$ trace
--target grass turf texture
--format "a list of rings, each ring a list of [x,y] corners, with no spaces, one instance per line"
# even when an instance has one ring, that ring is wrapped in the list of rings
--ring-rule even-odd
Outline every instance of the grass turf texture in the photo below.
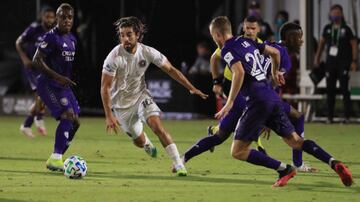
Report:
[[[105,120],[101,118],[81,118],[81,126],[70,148],[64,156],[77,155],[84,157],[87,162],[88,170],[87,176],[81,180],[71,180],[58,173],[46,170],[45,163],[53,148],[54,140],[54,133],[57,123],[48,117],[44,117],[49,135],[45,137],[39,136],[30,140],[20,133],[18,129],[24,117],[1,117],[0,142],[0,201],[176,201],[309,201],[360,201],[360,187],[356,184],[349,188],[343,186],[338,177],[329,167],[304,153],[304,160],[321,171],[317,174],[300,173],[283,188],[272,189],[271,185],[275,182],[277,175],[273,170],[263,168],[233,159],[230,154],[231,138],[215,149],[215,153],[206,152],[188,162],[187,166],[189,177],[176,177],[170,172],[171,162],[158,140],[149,129],[145,128],[150,138],[158,149],[158,159],[153,159],[146,155],[144,151],[135,147],[124,133],[110,135],[105,133]],[[345,162],[350,168],[356,180],[360,175],[360,125],[342,125],[306,124],[305,136],[314,140],[337,158]],[[170,132],[181,153],[185,152],[193,143],[206,134],[206,126],[216,123],[213,119],[203,121],[164,121],[165,128]],[[287,163],[291,163],[291,150],[283,143],[279,137],[273,133],[269,141],[262,140],[269,154]],[[34,134],[37,129],[33,128]]]

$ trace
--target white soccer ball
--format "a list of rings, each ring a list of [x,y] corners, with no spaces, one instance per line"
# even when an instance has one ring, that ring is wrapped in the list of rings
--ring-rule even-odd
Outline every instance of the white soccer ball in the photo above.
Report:
[[[64,175],[69,178],[72,179],[79,179],[85,176],[87,171],[87,166],[85,161],[82,157],[75,155],[73,155],[66,159],[64,163]]]

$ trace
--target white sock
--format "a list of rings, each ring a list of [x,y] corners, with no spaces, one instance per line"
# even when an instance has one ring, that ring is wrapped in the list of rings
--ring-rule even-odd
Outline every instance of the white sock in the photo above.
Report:
[[[144,145],[152,145],[152,143],[149,138],[148,138],[146,133],[145,132],[143,133],[145,137],[145,141]]]
[[[328,164],[329,162],[329,166],[332,167],[332,163],[335,159],[334,158],[330,158]]]
[[[54,153],[52,153],[50,157],[52,159],[57,159],[58,160],[62,159],[62,154]]]
[[[282,171],[286,169],[287,165],[285,163],[281,163],[278,169],[276,170],[278,171]]]
[[[174,143],[167,145],[165,149],[166,151],[173,161],[175,165],[175,167],[182,167],[184,166],[182,162],[177,148],[175,144],[176,143]]]

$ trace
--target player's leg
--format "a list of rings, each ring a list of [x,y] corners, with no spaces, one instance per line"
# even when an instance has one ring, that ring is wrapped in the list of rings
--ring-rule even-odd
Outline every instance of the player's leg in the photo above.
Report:
[[[32,131],[31,127],[33,123],[35,115],[35,104],[34,102],[31,106],[29,114],[25,119],[23,123],[20,127],[20,131],[26,136],[30,138],[34,138],[35,136]]]
[[[28,137],[32,138],[35,137],[32,131],[31,127],[34,121],[34,119],[36,115],[36,105],[37,93],[36,95],[37,87],[37,82],[35,72],[30,68],[25,67],[24,70],[26,71],[24,72],[28,80],[30,86],[34,94],[35,103],[31,106],[29,115],[26,117],[23,123],[20,128],[20,131]]]
[[[232,154],[234,158],[245,161],[252,164],[261,166],[269,168],[274,170],[278,172],[279,178],[273,186],[283,186],[287,184],[288,180],[292,178],[296,173],[295,168],[290,165],[281,162],[254,149],[251,149],[250,146],[251,141],[256,141],[260,135],[261,131],[265,127],[268,120],[272,118],[271,116],[274,110],[274,102],[262,102],[264,103],[249,104],[248,108],[246,109],[237,126],[233,143],[232,148]],[[274,129],[268,126],[270,128],[274,130]]]
[[[162,124],[159,116],[157,115],[152,115],[146,118],[147,122],[147,123],[151,129],[158,137],[162,145],[165,149],[168,155],[169,155],[173,162],[173,171],[177,173],[178,176],[186,176],[187,172],[183,162],[180,157],[176,144],[173,141],[170,135],[165,129]]]
[[[244,109],[246,105],[246,101],[244,97],[239,93],[236,98],[234,102],[234,104],[232,108],[229,112],[220,122],[219,130],[214,134],[209,136],[209,135],[201,139],[190,148],[188,149],[184,155],[184,162],[188,161],[195,156],[196,156],[220,144],[226,140],[235,129],[238,121],[241,116]]]
[[[303,140],[296,132],[288,117],[283,110],[282,103],[278,102],[280,103],[276,104],[268,122],[266,124],[279,135],[280,135],[287,144],[294,149],[300,150],[300,149],[331,166],[340,177],[344,185],[349,186],[353,183],[351,173],[345,165],[341,162],[336,160],[328,153],[324,150],[312,140]]]
[[[125,110],[119,109],[113,109],[113,113],[114,115],[118,120],[120,124],[121,129],[132,139],[134,145],[139,148],[143,148],[146,153],[150,156],[154,158],[157,156],[157,150],[143,130],[143,124],[140,119],[138,115],[138,105],[134,105],[134,106],[130,108]]]
[[[36,110],[36,115],[34,119],[35,124],[40,135],[46,135],[47,133],[45,125],[43,118],[45,111],[45,105],[42,101],[40,97],[36,94],[35,102]]]
[[[346,186],[351,186],[353,182],[352,174],[345,164],[340,161],[336,160],[328,153],[313,141],[311,140],[304,140],[299,137],[296,133],[297,132],[293,132],[292,134],[283,138],[286,143],[293,148],[298,149],[302,149],[302,150],[318,159],[327,164],[338,174],[341,179],[342,183]]]

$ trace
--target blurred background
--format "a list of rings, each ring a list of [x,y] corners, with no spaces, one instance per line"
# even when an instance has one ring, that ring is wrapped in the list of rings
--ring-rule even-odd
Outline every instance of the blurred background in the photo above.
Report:
[[[32,22],[38,19],[41,8],[46,5],[56,9],[62,2],[70,3],[75,9],[75,23],[73,29],[78,41],[74,79],[78,85],[74,90],[82,108],[82,115],[91,116],[98,116],[103,114],[100,93],[100,84],[102,65],[106,56],[118,42],[113,24],[118,18],[126,16],[137,16],[147,25],[148,31],[144,38],[143,43],[159,50],[201,90],[211,95],[209,99],[205,101],[190,95],[185,89],[171,79],[157,67],[151,66],[147,72],[147,85],[159,106],[164,112],[164,118],[176,119],[211,118],[216,111],[221,107],[223,101],[216,98],[212,92],[212,82],[209,64],[205,64],[216,47],[212,41],[208,31],[208,24],[214,16],[225,15],[229,17],[236,32],[243,19],[249,14],[249,7],[255,3],[247,0],[214,0],[210,1],[192,0],[173,1],[161,0],[130,0],[108,1],[84,0],[61,1],[51,0],[3,0],[1,5],[3,12],[0,21],[0,111],[1,115],[25,115],[33,102],[32,92],[24,75],[22,63],[15,49],[15,41]],[[270,26],[270,30],[266,40],[277,40],[279,28],[285,21],[300,23],[303,28],[305,42],[300,54],[294,56],[294,72],[290,81],[294,85],[283,93],[284,98],[290,101],[303,112],[307,114],[307,121],[322,121],[326,115],[325,92],[326,87],[325,79],[321,78],[317,81],[309,76],[313,69],[313,63],[318,41],[321,36],[324,26],[329,23],[329,15],[330,7],[334,4],[339,4],[343,7],[344,19],[357,38],[360,30],[360,0],[259,0],[255,2],[260,12],[260,18]],[[351,73],[350,86],[353,110],[351,116],[352,121],[359,121],[360,73],[356,71]],[[335,112],[337,116],[342,116],[341,96],[337,101]],[[269,28],[261,26],[262,31]],[[202,59],[199,64],[198,59]]]

